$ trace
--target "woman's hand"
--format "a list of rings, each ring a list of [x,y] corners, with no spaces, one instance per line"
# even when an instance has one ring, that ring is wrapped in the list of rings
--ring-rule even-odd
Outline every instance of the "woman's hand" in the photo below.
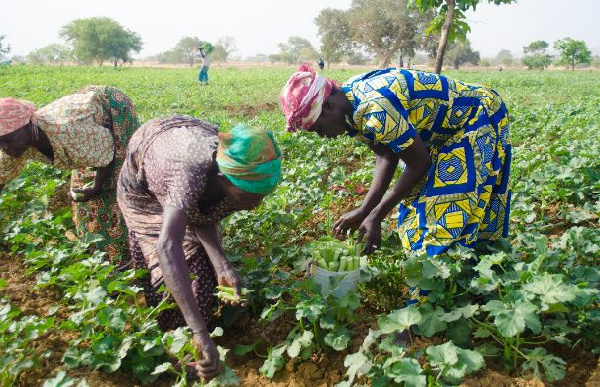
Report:
[[[218,268],[214,268],[217,276],[218,285],[227,286],[233,288],[234,292],[234,297],[238,300],[242,298],[241,291],[243,283],[240,277],[235,269],[230,262],[227,262]],[[239,301],[233,300],[229,300],[224,298],[221,300],[225,303],[229,303],[233,305],[238,305],[244,307],[248,306],[246,302],[239,303]]]
[[[196,369],[200,376],[204,378],[205,382],[209,381],[219,374],[219,364],[220,360],[219,353],[215,344],[206,331],[202,333],[194,334],[193,338],[193,342],[198,352],[200,352],[202,359],[196,365]]]
[[[369,215],[362,223],[359,228],[357,240],[358,244],[364,239],[365,243],[365,247],[362,253],[364,254],[368,254],[373,252],[381,246],[381,220],[378,220],[374,215]]]
[[[359,208],[344,214],[334,223],[332,232],[333,236],[339,239],[345,239],[348,234],[358,229],[365,219],[368,214],[361,206]]]
[[[70,188],[69,195],[72,200],[76,202],[85,202],[99,195],[102,189],[99,189],[94,186],[85,187],[80,189],[76,189]]]

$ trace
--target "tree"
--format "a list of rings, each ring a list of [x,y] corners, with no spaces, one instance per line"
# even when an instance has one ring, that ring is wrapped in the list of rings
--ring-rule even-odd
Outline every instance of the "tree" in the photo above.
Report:
[[[395,56],[399,53],[404,57],[412,57],[420,42],[420,36],[423,35],[428,18],[419,14],[416,9],[408,8],[408,0],[354,0],[351,7],[348,11],[348,20],[351,27],[351,37],[354,42],[366,49],[376,54],[380,68],[388,67]]]
[[[52,64],[62,66],[66,62],[73,59],[72,53],[70,48],[64,45],[60,44],[52,44],[32,51],[27,55],[28,61],[29,61],[35,64]]]
[[[560,52],[560,56],[558,64],[570,66],[573,71],[578,63],[585,63],[590,64],[592,59],[591,53],[584,41],[580,41],[569,38],[564,38],[566,39],[559,40],[554,43],[554,48]]]
[[[318,54],[310,42],[306,39],[297,36],[293,36],[288,39],[287,43],[280,43],[279,45],[281,58],[285,63],[298,64],[302,60],[313,60],[317,58]]]
[[[226,37],[219,38],[216,43],[212,55],[215,61],[220,62],[227,62],[231,54],[237,50],[235,46],[235,41],[233,37],[229,36],[224,36]]]
[[[447,58],[453,65],[454,69],[459,69],[460,65],[467,63],[478,64],[480,57],[479,52],[473,50],[468,39],[464,43],[460,42],[452,43],[449,47],[447,54]]]
[[[196,37],[191,37],[188,36],[181,38],[173,50],[175,52],[179,55],[179,60],[184,61],[188,63],[191,68],[194,64],[194,62],[198,55],[199,51],[199,47],[201,47],[204,42]]]
[[[479,66],[486,67],[484,68],[488,68],[492,65],[491,64],[490,60],[486,58],[482,58],[479,62]]]
[[[268,57],[269,62],[273,63],[282,61],[281,55],[279,54],[269,54]]]
[[[417,7],[421,12],[435,10],[438,15],[432,20],[430,25],[426,32],[428,34],[433,33],[440,36],[436,59],[435,70],[436,73],[441,73],[446,47],[448,42],[452,42],[457,38],[462,41],[466,40],[466,35],[470,30],[464,14],[465,11],[471,9],[475,10],[477,5],[483,0],[414,0]],[[496,5],[512,3],[517,0],[486,0]]]
[[[124,29],[118,22],[106,17],[97,18],[77,19],[70,22],[61,29],[60,36],[72,45],[73,53],[77,59],[89,63],[95,61],[101,66],[105,60],[113,59],[115,67],[119,59],[125,61],[130,59],[130,52],[139,52],[142,47],[142,41],[140,35],[135,32]]]
[[[5,37],[4,35],[0,35],[0,57],[7,54],[11,51],[11,46],[2,42],[3,41]]]
[[[496,62],[506,66],[509,66],[513,63],[514,59],[512,54],[510,50],[505,49],[501,49],[496,56],[495,60]]]
[[[343,56],[352,52],[353,44],[350,39],[351,29],[347,15],[347,11],[328,8],[322,10],[315,20],[318,30],[318,34],[321,39],[321,45],[320,50],[322,59],[327,63],[328,69],[331,62],[335,63],[340,62]]]
[[[547,42],[540,40],[531,43],[527,46],[523,48],[524,53],[529,55],[524,56],[522,59],[522,63],[529,69],[546,69],[551,62],[551,56],[546,53],[546,50],[549,46]]]

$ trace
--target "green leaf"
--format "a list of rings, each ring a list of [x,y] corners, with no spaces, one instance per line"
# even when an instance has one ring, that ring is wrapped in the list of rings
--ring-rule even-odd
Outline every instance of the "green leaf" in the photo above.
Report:
[[[361,352],[356,353],[347,355],[344,361],[344,366],[348,368],[345,374],[350,378],[348,382],[352,383],[357,375],[363,375],[368,373],[372,367],[372,363],[369,359],[365,354]]]
[[[423,336],[428,337],[432,337],[435,333],[446,330],[447,324],[443,319],[445,315],[443,308],[437,306],[435,311],[430,303],[427,303],[418,308],[421,315],[420,321],[418,324],[419,331]]]
[[[170,370],[173,370],[173,365],[169,362],[165,362],[155,367],[155,368],[151,374],[154,375],[158,375]]]
[[[398,344],[395,340],[395,335],[389,335],[382,339],[378,346],[378,348],[380,351],[389,353],[392,356],[397,356],[401,357],[404,356],[406,352],[404,347]]]
[[[455,384],[460,383],[463,377],[480,369],[485,363],[482,355],[476,351],[464,349],[454,345],[451,341],[441,345],[428,347],[426,351],[429,357],[429,361],[432,366],[440,370],[440,376],[448,382]]]
[[[471,332],[472,330],[469,321],[465,319],[461,319],[450,324],[447,329],[446,337],[453,342],[462,347],[466,347],[470,346],[471,342]]]
[[[341,351],[347,348],[348,344],[350,341],[350,333],[346,327],[342,326],[334,331],[330,332],[325,336],[324,341],[325,343],[337,351]]]
[[[542,303],[543,307],[542,310],[547,310],[550,304],[568,302],[575,299],[578,290],[576,286],[564,284],[563,276],[559,274],[555,274],[543,273],[545,274],[535,277],[530,283],[523,285],[523,290],[537,295]]]
[[[269,349],[268,357],[260,368],[259,372],[267,377],[267,378],[272,379],[276,372],[281,369],[284,365],[284,360],[282,354],[286,351],[286,346],[282,346],[278,347]]]
[[[75,379],[67,375],[66,372],[61,370],[57,374],[54,378],[45,380],[43,386],[44,387],[68,387],[72,386],[75,382]]]
[[[406,387],[426,386],[426,375],[424,375],[421,367],[417,360],[403,357],[392,357],[385,360],[383,367],[384,373],[388,378],[392,378],[395,382],[400,383],[404,382]]]
[[[257,343],[247,345],[237,344],[234,348],[233,352],[237,355],[241,356],[253,351],[256,346],[258,342],[255,342]]]
[[[188,331],[186,327],[179,327],[173,331],[165,333],[163,336],[163,342],[167,347],[170,352],[174,354],[179,355],[182,350],[190,341],[190,337]]]
[[[414,306],[408,307],[396,310],[389,314],[378,318],[378,325],[383,333],[388,334],[397,331],[402,331],[407,329],[414,324],[418,324],[421,320],[421,314]]]
[[[303,301],[296,305],[296,319],[299,320],[305,318],[312,322],[316,321],[320,317],[324,310],[326,306],[325,300],[319,297],[314,297],[307,300]]]
[[[98,317],[98,323],[106,327],[115,331],[123,331],[125,327],[127,320],[125,314],[123,310],[111,307],[106,307],[99,312]]]
[[[553,381],[562,380],[565,375],[565,361],[560,358],[547,353],[547,352],[544,348],[538,347],[531,351],[527,354],[528,360],[522,364],[522,370],[532,370],[535,376],[543,380],[539,366],[541,365],[544,369],[546,380]]]
[[[433,346],[429,346],[426,351],[429,356],[430,363],[434,366],[449,365],[455,365],[458,361],[458,353],[457,348],[452,342],[448,342],[441,345]]]
[[[319,322],[319,326],[324,329],[330,330],[335,328],[336,326],[336,321],[334,316],[330,314],[327,314],[321,318]]]
[[[541,329],[541,324],[539,318],[536,313],[539,309],[528,301],[522,299],[514,302],[507,303],[497,300],[489,301],[483,308],[489,311],[494,318],[494,323],[500,333],[503,337],[513,337],[520,333],[524,332],[526,326],[531,329],[534,333],[538,333]]]
[[[477,338],[486,338],[491,336],[491,334],[489,330],[485,328],[480,326],[481,327],[478,327],[474,333],[474,337]]]
[[[212,338],[219,337],[223,336],[224,332],[223,328],[219,327],[217,327],[213,330],[214,331],[210,333],[210,337]]]
[[[221,371],[218,377],[215,381],[217,386],[221,387],[236,386],[240,386],[240,380],[239,378],[232,369],[224,364],[221,364]]]
[[[65,352],[62,358],[63,363],[64,363],[70,368],[74,368],[79,366],[80,362],[81,356],[77,348],[73,347],[69,347]]]
[[[310,331],[304,331],[302,335],[298,336],[292,340],[292,342],[287,349],[288,355],[292,358],[298,357],[302,348],[307,348],[312,346],[313,342],[314,334]]]

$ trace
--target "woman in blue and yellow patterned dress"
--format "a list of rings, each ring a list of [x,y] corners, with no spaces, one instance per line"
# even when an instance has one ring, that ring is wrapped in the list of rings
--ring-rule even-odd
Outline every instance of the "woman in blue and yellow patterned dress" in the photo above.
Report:
[[[304,63],[288,81],[282,92],[282,104],[289,131],[306,130],[325,137],[335,137],[345,133],[365,140],[376,155],[374,177],[369,191],[360,207],[341,216],[333,225],[333,234],[341,238],[349,231],[358,230],[359,240],[365,239],[367,253],[381,245],[381,221],[399,204],[398,225],[403,247],[410,254],[427,254],[432,257],[439,255],[455,244],[474,246],[479,242],[507,237],[511,194],[510,181],[511,150],[507,109],[500,96],[494,90],[427,72],[397,69],[376,70],[353,77],[340,86],[333,81],[320,76]],[[403,172],[386,195],[400,160],[405,164]]]

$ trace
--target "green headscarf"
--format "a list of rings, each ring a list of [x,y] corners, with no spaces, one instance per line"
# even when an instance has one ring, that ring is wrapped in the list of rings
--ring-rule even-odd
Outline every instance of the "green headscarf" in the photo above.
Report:
[[[236,126],[227,133],[219,133],[219,144],[216,160],[220,170],[230,182],[242,190],[248,192],[266,195],[272,192],[278,183],[281,175],[281,152],[272,133],[260,128],[253,128],[241,124]]]

